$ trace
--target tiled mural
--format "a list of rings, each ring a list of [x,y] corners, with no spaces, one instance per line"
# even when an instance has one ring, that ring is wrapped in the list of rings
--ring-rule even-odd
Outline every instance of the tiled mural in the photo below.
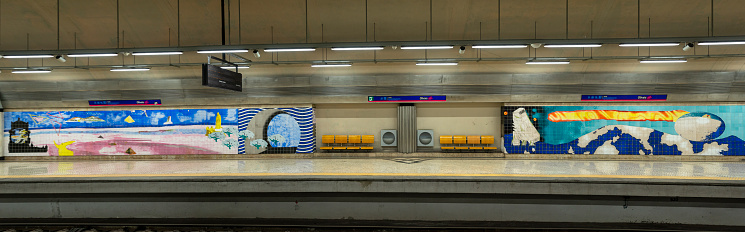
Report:
[[[209,109],[137,110],[102,111],[50,111],[28,112],[5,112],[4,142],[8,145],[5,151],[6,156],[68,156],[91,155],[168,155],[191,154],[248,154],[271,153],[303,153],[312,152],[315,148],[313,132],[313,108],[267,108]]]
[[[611,154],[634,155],[745,155],[745,143],[741,138],[745,133],[745,111],[743,106],[733,105],[729,106],[524,106],[503,106],[504,149],[509,154]]]

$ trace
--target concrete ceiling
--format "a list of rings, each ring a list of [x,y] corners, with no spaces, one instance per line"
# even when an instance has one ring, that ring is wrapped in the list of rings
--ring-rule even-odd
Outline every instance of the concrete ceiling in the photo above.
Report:
[[[383,43],[433,41],[456,43],[462,41],[624,39],[745,36],[745,1],[737,0],[469,0],[225,0],[227,24],[225,35],[227,45],[249,48],[295,44],[327,44],[351,42]],[[442,75],[481,74],[600,73],[741,72],[745,64],[745,46],[698,46],[684,53],[682,47],[622,48],[615,45],[606,45],[600,48],[575,48],[469,49],[463,54],[458,54],[457,49],[445,50],[416,51],[387,48],[381,51],[344,52],[321,49],[314,52],[263,53],[259,59],[247,53],[239,54],[260,63],[240,72],[248,78],[341,77],[392,75]],[[123,51],[129,49],[213,46],[222,44],[221,0],[0,0],[0,54],[43,51],[57,54],[80,50],[98,49]],[[31,67],[51,67],[56,70],[49,74],[12,74],[6,70],[0,73],[0,85],[10,86],[15,82],[81,83],[88,81],[164,80],[193,82],[201,77],[199,67],[188,65],[206,62],[206,55],[187,51],[184,55],[149,57],[124,56],[101,58],[70,58],[64,64],[53,59],[0,59],[0,68]],[[324,60],[375,60],[381,62],[358,62],[353,67],[329,69],[311,68],[307,63],[274,65],[265,63],[285,63],[319,61]],[[640,57],[644,56],[697,56],[682,64],[639,64],[636,59],[610,59],[616,57]],[[568,65],[535,66],[523,64],[530,57],[562,57],[583,59]],[[15,93],[47,91],[31,84],[25,90],[0,86],[0,98],[6,107],[16,105],[7,101],[21,101],[12,97]],[[432,59],[471,59],[452,67],[417,67],[412,60]],[[155,67],[150,71],[141,73],[114,73],[96,66],[147,65]],[[96,87],[83,85],[71,87],[60,87],[54,91],[96,91]],[[146,91],[136,95],[109,95],[118,97],[158,95],[145,87],[139,87],[131,91]],[[65,98],[50,97],[48,101],[58,101]],[[401,80],[397,85],[406,86],[412,85]],[[450,94],[446,88],[437,93]],[[404,59],[408,62],[386,62]],[[48,100],[41,96],[36,101]],[[312,90],[300,93],[312,94]]]

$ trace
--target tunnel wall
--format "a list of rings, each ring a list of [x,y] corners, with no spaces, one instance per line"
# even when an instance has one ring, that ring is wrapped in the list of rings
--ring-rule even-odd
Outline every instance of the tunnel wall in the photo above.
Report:
[[[578,105],[532,106],[509,105],[502,108],[505,152],[513,154],[610,154],[635,155],[745,155],[745,142],[741,139],[745,134],[745,111],[743,105],[672,105],[668,104],[652,105],[617,105]]]
[[[96,155],[170,155],[193,154],[247,154],[270,153],[309,153],[315,151],[314,134],[314,113],[312,107],[292,107],[288,108],[234,108],[212,109],[169,109],[147,108],[120,110],[78,110],[56,111],[16,111],[4,113],[4,137],[3,144],[8,144],[3,150],[7,156],[73,156]],[[281,112],[281,116],[261,116],[264,111]]]

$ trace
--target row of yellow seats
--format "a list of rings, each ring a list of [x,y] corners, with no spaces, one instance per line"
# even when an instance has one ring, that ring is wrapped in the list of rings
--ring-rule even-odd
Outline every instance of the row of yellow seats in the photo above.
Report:
[[[444,135],[440,137],[441,150],[496,150],[496,147],[490,146],[476,146],[479,145],[490,145],[494,144],[494,136],[473,136],[457,135],[453,136],[449,135]],[[462,146],[443,146],[448,144],[460,145]]]
[[[374,143],[374,135],[322,135],[322,143],[325,145],[319,148],[322,150],[373,150],[372,144]]]

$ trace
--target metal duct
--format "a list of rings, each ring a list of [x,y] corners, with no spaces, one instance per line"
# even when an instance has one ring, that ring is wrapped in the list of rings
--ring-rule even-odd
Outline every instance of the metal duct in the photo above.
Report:
[[[398,108],[398,151],[402,153],[411,153],[415,152],[417,147],[416,138],[417,134],[416,115],[416,107],[412,104],[401,104]]]

